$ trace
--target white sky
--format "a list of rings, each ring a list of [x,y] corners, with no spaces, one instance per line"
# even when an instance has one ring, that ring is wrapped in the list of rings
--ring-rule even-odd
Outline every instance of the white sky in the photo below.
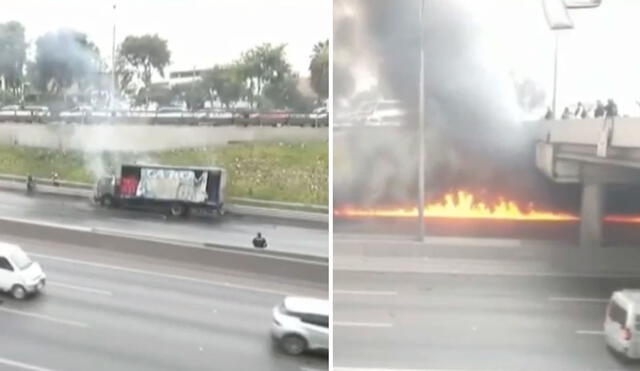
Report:
[[[531,78],[543,87],[547,93],[547,102],[551,106],[553,77],[554,32],[560,32],[558,67],[558,112],[566,105],[574,104],[579,101],[590,102],[612,98],[616,100],[622,113],[637,114],[640,110],[635,101],[640,99],[640,49],[637,45],[636,35],[640,35],[640,0],[603,0],[600,8],[569,10],[575,27],[571,30],[557,31],[549,30],[542,6],[542,0],[484,0],[463,2],[469,14],[475,20],[480,42],[478,48],[492,64],[508,73],[513,73],[517,76]]]
[[[314,43],[330,38],[331,32],[331,0],[121,0],[117,1],[116,19],[117,31],[116,40],[119,44],[128,34],[141,35],[147,33],[156,33],[167,40],[172,54],[171,70],[209,67],[219,63],[228,63],[240,56],[241,52],[264,42],[275,44],[288,43],[287,56],[295,71],[307,77],[310,57]],[[104,59],[111,60],[112,31],[114,16],[112,8],[114,0],[14,0],[1,2],[0,22],[16,20],[25,25],[28,41],[35,41],[37,37],[49,31],[61,28],[70,28],[86,33],[93,42],[97,44]]]

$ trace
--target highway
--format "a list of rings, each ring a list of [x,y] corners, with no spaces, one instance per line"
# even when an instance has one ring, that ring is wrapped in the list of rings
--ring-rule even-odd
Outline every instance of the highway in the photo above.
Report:
[[[497,254],[490,257],[481,245],[462,248],[427,246],[420,248],[403,250],[400,243],[395,246],[343,240],[334,244],[334,366],[336,371],[434,370],[447,371],[548,370],[567,371],[640,370],[640,363],[624,364],[609,353],[605,348],[602,329],[607,299],[616,288],[640,288],[640,274],[622,274],[613,270],[592,275],[563,273],[560,266],[545,262],[546,251],[539,254],[522,247],[497,247],[491,250]],[[395,255],[388,253],[394,247]],[[546,259],[553,260],[551,253]],[[505,257],[498,256],[501,250]]]
[[[268,250],[297,253],[322,257],[328,257],[328,229],[309,227],[305,225],[278,224],[254,218],[226,216],[218,219],[206,218],[193,218],[188,220],[166,219],[163,215],[126,210],[108,210],[95,206],[88,200],[40,195],[28,197],[22,192],[0,190],[0,215],[4,218],[24,219],[34,221],[89,228],[94,228],[121,233],[125,231],[136,235],[185,241],[229,245],[251,249],[251,240],[257,231],[262,232],[269,242]]]
[[[322,370],[328,367],[326,355],[314,354],[298,357],[286,356],[273,347],[269,335],[271,308],[286,295],[293,294],[327,297],[326,266],[227,252],[205,251],[77,231],[0,221],[1,240],[20,243],[43,267],[48,276],[48,284],[44,293],[22,302],[0,295],[0,370],[64,371],[105,370],[169,370]],[[272,271],[263,275],[254,267]],[[212,257],[206,262],[202,254],[208,254]]]

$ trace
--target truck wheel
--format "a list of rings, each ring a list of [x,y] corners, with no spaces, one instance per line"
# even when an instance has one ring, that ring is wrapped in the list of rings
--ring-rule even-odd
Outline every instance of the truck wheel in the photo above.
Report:
[[[110,196],[108,195],[101,197],[100,202],[101,206],[108,208],[111,208],[113,205],[113,198]]]
[[[186,215],[186,207],[182,204],[176,203],[171,205],[170,210],[172,216],[177,217]]]

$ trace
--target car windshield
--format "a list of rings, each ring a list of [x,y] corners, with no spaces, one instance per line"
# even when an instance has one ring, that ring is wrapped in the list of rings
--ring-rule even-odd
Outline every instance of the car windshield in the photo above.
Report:
[[[27,255],[27,254],[21,251],[20,251],[11,255],[11,260],[16,267],[21,270],[24,270],[30,267],[33,262],[32,261]]]

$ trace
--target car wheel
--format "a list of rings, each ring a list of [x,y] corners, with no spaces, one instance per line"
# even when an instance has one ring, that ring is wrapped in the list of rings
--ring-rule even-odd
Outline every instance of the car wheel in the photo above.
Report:
[[[27,293],[24,287],[20,285],[14,285],[11,290],[11,294],[14,299],[20,300],[24,299],[27,295]]]
[[[290,355],[300,355],[305,351],[307,347],[307,343],[305,339],[298,335],[286,335],[281,339],[280,344],[284,352]]]

